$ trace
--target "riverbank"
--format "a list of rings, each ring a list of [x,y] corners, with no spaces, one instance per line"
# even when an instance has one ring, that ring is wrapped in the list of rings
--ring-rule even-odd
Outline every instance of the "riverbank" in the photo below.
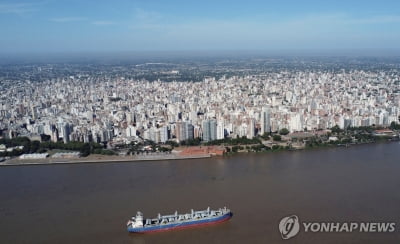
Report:
[[[383,139],[383,140],[372,141],[366,142],[351,143],[341,144],[333,144],[325,143],[317,145],[309,146],[300,148],[284,147],[278,147],[274,149],[272,149],[257,151],[251,150],[250,148],[246,148],[246,145],[240,145],[244,148],[235,152],[229,152],[225,153],[225,156],[232,156],[240,154],[252,153],[263,154],[270,154],[280,152],[284,152],[305,151],[320,150],[336,148],[340,148],[345,149],[362,146],[369,145],[387,144],[395,142],[400,142],[400,139],[388,140]]]
[[[206,158],[210,158],[216,154],[205,153],[193,154],[193,152],[197,152],[198,146],[186,147],[174,153],[166,154],[153,154],[129,156],[103,155],[93,154],[85,157],[70,159],[47,158],[43,159],[34,159],[26,160],[15,158],[0,162],[0,166],[13,166],[36,165],[45,165],[68,164],[100,163],[135,162],[157,161],[170,160],[199,159]],[[306,150],[330,148],[338,147],[343,148],[348,148],[354,146],[358,146],[376,144],[384,143],[399,142],[399,140],[379,140],[375,141],[360,143],[336,144],[321,144],[317,146],[307,147],[299,149],[287,148],[280,147],[280,148],[260,151],[257,153],[271,153],[278,152]],[[245,149],[234,152],[230,152],[223,154],[229,156],[251,152],[253,152]],[[182,153],[182,151],[190,152],[192,153]]]
[[[165,154],[163,155],[155,155],[133,156],[117,156],[95,155],[91,155],[87,157],[83,158],[69,159],[59,159],[51,158],[31,160],[11,159],[0,163],[0,166],[12,166],[35,165],[45,165],[68,164],[72,164],[95,163],[101,163],[124,162],[133,162],[152,161],[173,160],[194,159],[209,158],[212,156],[203,154],[199,155],[187,155]]]

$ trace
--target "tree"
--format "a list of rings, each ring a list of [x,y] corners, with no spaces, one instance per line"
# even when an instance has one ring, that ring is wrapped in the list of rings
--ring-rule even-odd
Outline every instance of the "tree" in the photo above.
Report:
[[[200,145],[201,143],[201,142],[200,138],[193,138],[195,139],[191,139],[183,141],[180,142],[181,145],[196,146]]]
[[[399,130],[400,128],[400,124],[397,124],[397,123],[393,121],[392,123],[391,121],[390,128],[390,129],[395,130]]]
[[[289,134],[289,130],[286,128],[282,128],[279,132],[280,135],[285,135]]]
[[[80,150],[81,156],[85,157],[89,155],[91,152],[91,148],[89,144],[88,143],[84,143],[84,144]]]
[[[281,148],[279,145],[273,145],[272,148],[272,150],[277,150]]]
[[[335,126],[331,128],[332,133],[339,133],[343,131],[338,127],[340,126],[336,125]]]
[[[44,134],[40,134],[42,142],[46,141],[50,141],[51,137],[51,136]]]
[[[274,141],[281,141],[281,136],[279,135],[274,135],[273,138]]]
[[[264,132],[263,136],[262,134],[261,137],[262,139],[267,140],[269,139],[269,133],[265,132]]]
[[[32,152],[30,153],[35,153],[39,150],[40,146],[40,142],[35,140],[36,141],[32,141],[30,151]]]
[[[93,153],[95,154],[108,155],[115,155],[115,152],[110,150],[105,149],[101,149],[97,148],[96,150],[95,148]]]
[[[179,145],[177,142],[169,140],[169,142],[168,140],[165,144],[171,145],[173,147],[178,147]]]

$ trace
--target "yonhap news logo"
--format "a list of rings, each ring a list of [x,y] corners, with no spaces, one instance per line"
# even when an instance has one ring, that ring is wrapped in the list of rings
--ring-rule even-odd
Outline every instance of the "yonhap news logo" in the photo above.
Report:
[[[282,238],[285,239],[289,239],[297,235],[300,229],[299,218],[295,215],[291,215],[293,216],[290,216],[282,218],[279,224],[279,229],[281,233]]]
[[[350,233],[354,232],[363,233],[393,233],[396,229],[396,222],[300,222],[299,217],[295,215],[293,215],[282,218],[279,223],[279,230],[281,234],[282,239],[286,240],[296,236],[300,231],[303,225],[303,232],[320,233],[336,233],[334,232],[341,233],[346,232]]]

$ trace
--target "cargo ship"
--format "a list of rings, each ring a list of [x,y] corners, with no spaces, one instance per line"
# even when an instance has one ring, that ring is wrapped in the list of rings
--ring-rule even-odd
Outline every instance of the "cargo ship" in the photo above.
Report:
[[[158,214],[157,218],[149,219],[144,219],[142,212],[137,212],[136,216],[131,218],[127,223],[127,231],[134,233],[144,233],[171,230],[213,224],[223,222],[229,220],[233,215],[231,211],[225,207],[217,210],[211,210],[208,206],[207,210],[195,211],[192,209],[190,213],[182,214],[175,213],[171,215],[164,215]]]

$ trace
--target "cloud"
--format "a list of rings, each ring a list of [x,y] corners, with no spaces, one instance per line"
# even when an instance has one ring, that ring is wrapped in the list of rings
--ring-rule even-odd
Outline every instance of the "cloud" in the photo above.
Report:
[[[21,15],[26,13],[33,12],[37,10],[35,5],[34,4],[26,3],[0,3],[0,13],[12,14],[16,14]]]
[[[50,21],[55,22],[65,23],[66,22],[74,22],[83,21],[87,19],[88,18],[80,17],[62,17],[58,18],[54,18],[50,19]]]
[[[112,21],[108,21],[101,20],[97,21],[92,21],[91,23],[94,25],[104,26],[111,25],[115,25],[116,23]]]

